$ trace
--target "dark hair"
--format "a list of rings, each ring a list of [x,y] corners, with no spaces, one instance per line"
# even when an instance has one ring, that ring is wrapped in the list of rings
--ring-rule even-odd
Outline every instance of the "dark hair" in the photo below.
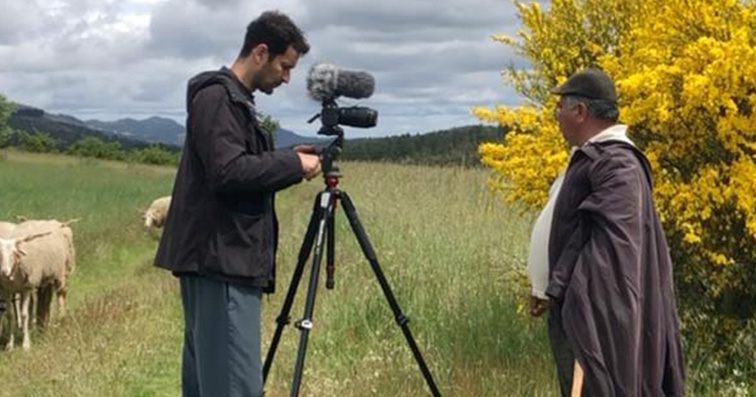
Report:
[[[602,120],[616,123],[619,117],[619,111],[616,102],[610,100],[600,99],[592,99],[581,96],[569,95],[565,95],[564,98],[568,100],[568,106],[572,107],[579,103],[583,103],[586,107],[591,115],[596,118]]]
[[[244,43],[239,55],[239,57],[247,57],[255,47],[260,44],[266,44],[268,48],[271,58],[284,53],[290,45],[301,55],[305,55],[310,48],[302,32],[288,16],[276,11],[267,11],[251,22],[247,27]]]

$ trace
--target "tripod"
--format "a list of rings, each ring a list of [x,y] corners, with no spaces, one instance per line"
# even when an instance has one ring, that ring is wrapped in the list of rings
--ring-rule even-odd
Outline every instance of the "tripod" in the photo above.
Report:
[[[309,334],[313,326],[312,320],[321,262],[325,241],[327,250],[326,285],[328,289],[333,289],[334,257],[334,217],[338,202],[342,202],[347,218],[363,252],[379,282],[380,286],[428,385],[433,396],[439,397],[440,393],[414,339],[408,326],[409,319],[403,314],[380,267],[375,253],[358,218],[355,208],[348,194],[338,189],[339,175],[338,168],[333,165],[334,158],[340,153],[343,142],[343,133],[339,133],[337,139],[322,152],[322,167],[326,187],[316,197],[308,228],[299,252],[298,261],[280,313],[276,320],[277,326],[263,366],[263,384],[267,378],[284,326],[290,322],[289,314],[304,271],[305,263],[314,245],[311,273],[307,293],[303,318],[295,322],[295,326],[301,332],[290,396],[298,396],[302,375]]]

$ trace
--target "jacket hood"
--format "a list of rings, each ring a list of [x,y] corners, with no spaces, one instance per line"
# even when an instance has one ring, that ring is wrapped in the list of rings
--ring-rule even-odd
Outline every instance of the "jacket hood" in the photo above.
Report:
[[[187,113],[190,109],[192,100],[199,91],[211,85],[217,84],[230,83],[235,81],[235,77],[231,73],[230,69],[224,67],[220,69],[212,71],[205,71],[195,76],[189,80],[187,90]]]

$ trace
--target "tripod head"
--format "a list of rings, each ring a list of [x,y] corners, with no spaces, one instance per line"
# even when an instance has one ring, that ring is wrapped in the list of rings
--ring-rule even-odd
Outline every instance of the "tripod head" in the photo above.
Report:
[[[321,157],[321,167],[325,183],[328,188],[335,188],[341,175],[338,167],[335,163],[343,150],[343,146],[344,136],[342,131],[326,148],[322,149],[319,153]]]
[[[339,107],[335,100],[335,96],[322,99],[322,111],[309,119],[307,123],[311,123],[318,119],[321,119],[321,127],[317,135],[336,136],[335,140],[319,153],[321,156],[321,165],[325,182],[328,187],[333,188],[338,184],[339,172],[339,168],[334,164],[338,157],[343,152],[344,130],[339,124],[363,128],[367,128],[375,126],[378,113],[374,110],[366,107],[359,107],[355,106],[346,108]]]

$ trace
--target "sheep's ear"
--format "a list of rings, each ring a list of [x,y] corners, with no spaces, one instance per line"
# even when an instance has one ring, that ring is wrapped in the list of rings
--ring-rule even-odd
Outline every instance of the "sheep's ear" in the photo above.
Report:
[[[13,251],[16,255],[21,256],[25,256],[27,255],[27,251],[25,251],[21,246],[21,242],[22,244],[23,240],[16,240],[14,245],[15,247],[15,249]]]
[[[74,218],[62,223],[61,222],[61,227],[69,227],[71,224],[76,223],[80,221],[80,218]]]

